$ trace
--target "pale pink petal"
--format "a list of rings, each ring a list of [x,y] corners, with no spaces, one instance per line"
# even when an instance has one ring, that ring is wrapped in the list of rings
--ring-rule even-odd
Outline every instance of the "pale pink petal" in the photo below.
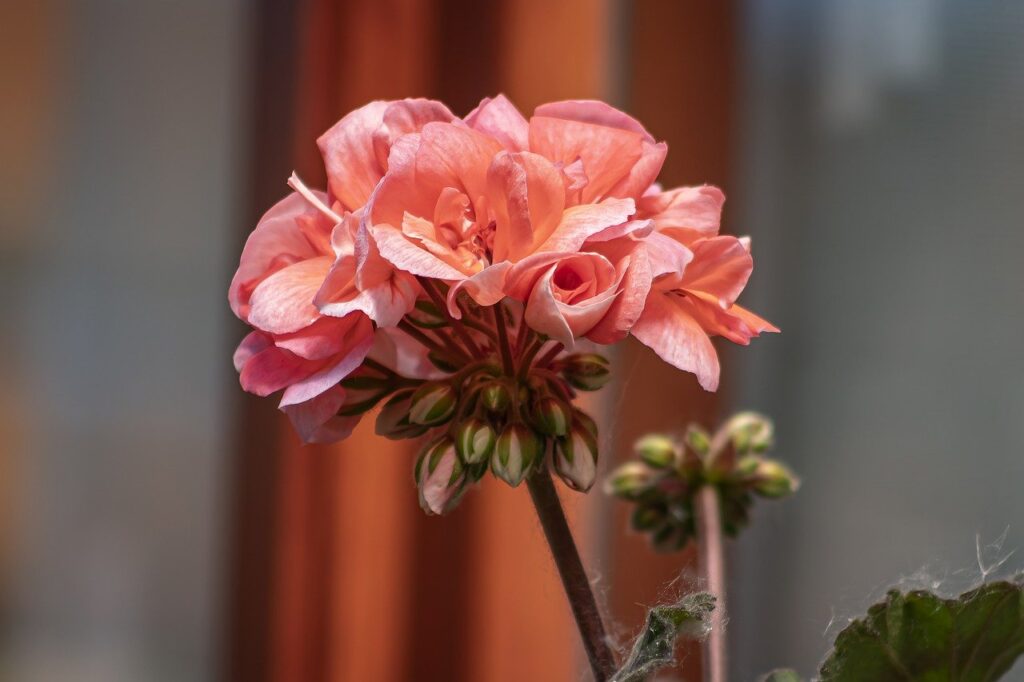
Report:
[[[638,216],[654,219],[655,229],[687,244],[698,238],[714,236],[719,232],[722,208],[725,200],[724,194],[716,187],[707,185],[696,187],[682,187],[651,195],[645,195],[637,203]]]
[[[306,443],[329,443],[338,441],[348,437],[360,420],[360,416],[340,417],[336,414],[345,402],[345,390],[339,386],[335,386],[320,395],[306,402],[282,408],[290,420],[299,437]]]
[[[653,142],[654,138],[649,134],[639,121],[606,103],[598,100],[565,100],[541,105],[535,109],[534,115],[562,119],[571,120],[630,131],[640,134],[643,139]]]
[[[319,312],[313,304],[313,299],[320,288],[331,266],[332,258],[322,256],[298,262],[276,272],[265,279],[255,288],[250,299],[251,307],[248,320],[251,325],[265,332],[276,334],[286,334],[306,327],[319,317]]]
[[[495,215],[496,227],[493,250],[495,261],[518,260],[532,252],[536,247],[550,237],[559,224],[565,204],[565,187],[558,169],[544,157],[528,152],[500,152],[494,159],[487,172],[489,206]]]
[[[461,319],[462,312],[457,302],[458,293],[464,290],[474,301],[483,306],[490,306],[496,304],[506,296],[505,289],[506,277],[511,265],[507,260],[487,267],[479,272],[463,280],[456,282],[450,287],[447,298],[447,306],[450,314],[457,319]]]
[[[409,240],[400,230],[388,224],[380,224],[370,228],[373,239],[381,255],[385,259],[401,270],[413,275],[446,280],[464,279],[467,275],[423,248],[419,244]]]
[[[624,338],[642,313],[649,293],[651,289],[652,277],[647,249],[640,244],[630,244],[624,240],[621,242],[609,244],[607,248],[617,251],[622,248],[629,248],[628,252],[618,258],[614,258],[615,254],[605,252],[607,257],[617,261],[617,268],[622,271],[622,278],[619,288],[619,293],[605,315],[587,335],[593,341],[604,344],[616,343]]]
[[[388,167],[387,162],[391,146],[401,135],[418,130],[430,121],[449,121],[454,118],[443,104],[427,100],[404,100],[396,102],[374,101],[348,114],[317,140],[327,170],[329,186],[332,194],[347,210],[353,210],[365,204]]]
[[[645,239],[653,232],[654,224],[652,220],[632,220],[610,227],[590,236],[587,241],[588,244],[599,242],[605,242],[614,240],[627,236],[633,239]]]
[[[405,273],[392,269],[389,277],[365,289],[358,288],[355,278],[355,259],[342,259],[334,263],[314,301],[323,316],[344,317],[357,311],[364,313],[380,326],[394,326],[414,305],[420,288],[414,277]]]
[[[271,346],[249,357],[240,371],[240,382],[243,389],[260,396],[267,396],[307,377],[321,365],[305,360],[287,351]]]
[[[266,334],[258,331],[252,331],[241,342],[237,348],[233,356],[233,361],[236,371],[241,372],[244,366],[250,358],[273,345],[273,338]]]
[[[580,159],[588,182],[580,191],[580,202],[588,203],[605,197],[614,186],[629,175],[631,170],[642,156],[644,137],[636,132],[589,123],[535,115],[530,121],[530,149],[559,164],[568,165]]]
[[[718,298],[720,305],[724,308],[732,304],[743,290],[753,269],[753,262],[750,254],[737,238],[729,236],[719,236],[708,239],[698,240],[691,245],[694,257],[687,267],[680,288],[689,291],[704,292]]]
[[[658,356],[675,367],[695,374],[701,386],[708,391],[717,391],[720,371],[717,355],[709,337],[694,318],[687,314],[674,298],[653,292],[648,299],[646,308],[631,330],[631,334],[654,351]]]
[[[249,309],[249,299],[254,288],[263,278],[296,261],[321,255],[310,243],[297,221],[300,217],[315,221],[329,233],[331,227],[307,201],[297,193],[292,193],[268,210],[248,238],[240,258],[239,266],[229,287],[229,302],[233,312],[243,321],[247,320]]]
[[[325,360],[345,350],[351,343],[350,337],[354,329],[365,333],[369,325],[364,316],[358,313],[345,318],[321,317],[312,324],[291,334],[274,335],[274,345],[307,360]]]
[[[656,280],[663,277],[673,284],[678,283],[682,278],[689,264],[693,259],[693,253],[680,243],[655,231],[644,242],[650,264],[652,277]]]
[[[486,98],[481,101],[480,105],[463,119],[466,124],[472,128],[485,133],[501,142],[506,148],[515,151],[520,151],[528,149],[528,124],[526,120],[514,105],[504,95],[500,94],[494,98]]]
[[[537,251],[578,251],[588,238],[606,229],[627,221],[634,212],[635,206],[632,199],[606,199],[597,204],[585,204],[568,208],[564,211],[560,222],[548,239],[538,247]]]
[[[351,339],[351,344],[346,353],[340,355],[336,362],[298,381],[290,383],[284,391],[280,404],[282,408],[307,401],[323,393],[339,382],[360,366],[374,342],[374,336],[371,328],[361,336],[356,336]]]

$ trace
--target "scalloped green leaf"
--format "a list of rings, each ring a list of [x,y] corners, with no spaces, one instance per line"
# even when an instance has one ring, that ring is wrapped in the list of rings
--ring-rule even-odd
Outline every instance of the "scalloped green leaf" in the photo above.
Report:
[[[866,616],[853,622],[838,634],[833,650],[820,669],[820,682],[989,682],[1000,678],[1024,651],[1024,595],[1021,578],[1012,580],[989,583],[967,592],[954,599],[944,599],[925,591],[890,591],[884,601],[870,607]]]
[[[648,612],[644,629],[637,638],[628,658],[621,669],[608,682],[642,682],[653,672],[674,662],[675,641],[680,636],[701,639],[707,634],[707,618],[715,606],[715,597],[707,593],[696,593],[683,597],[677,604],[656,606]]]

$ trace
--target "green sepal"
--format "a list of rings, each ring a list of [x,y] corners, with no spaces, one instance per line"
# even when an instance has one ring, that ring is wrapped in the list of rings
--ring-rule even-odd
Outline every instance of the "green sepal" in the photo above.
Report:
[[[643,682],[654,672],[673,663],[676,638],[683,636],[701,640],[708,632],[708,617],[715,607],[715,598],[707,593],[696,593],[685,597],[675,604],[657,606],[649,610],[644,628],[634,643],[630,655],[620,670],[613,675],[609,682]]]

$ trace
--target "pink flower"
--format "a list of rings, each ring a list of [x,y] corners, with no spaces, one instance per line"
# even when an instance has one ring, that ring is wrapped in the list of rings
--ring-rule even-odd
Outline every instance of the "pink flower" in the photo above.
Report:
[[[724,197],[715,187],[679,188],[641,198],[641,216],[649,218],[655,225],[655,232],[645,243],[649,263],[652,267],[652,281],[643,312],[631,329],[632,334],[670,364],[696,375],[701,386],[710,391],[716,390],[719,382],[720,365],[709,336],[719,335],[743,346],[762,332],[777,332],[778,328],[734,303],[746,284],[753,267],[747,241],[729,236],[716,236]]]
[[[312,302],[334,259],[328,239],[334,225],[305,197],[296,192],[269,209],[245,244],[238,269],[229,288],[229,301],[235,314],[256,329],[243,340],[234,356],[243,389],[261,396],[284,390],[279,407],[288,414],[300,435],[308,441],[327,440],[346,433],[350,425],[333,419],[345,396],[338,383],[361,363],[373,343],[373,328],[368,318],[359,312],[342,318],[323,317]],[[313,194],[314,200],[323,201],[323,195]]]

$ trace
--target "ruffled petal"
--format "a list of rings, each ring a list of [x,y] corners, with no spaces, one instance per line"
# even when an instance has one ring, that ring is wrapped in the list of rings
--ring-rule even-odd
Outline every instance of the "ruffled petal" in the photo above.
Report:
[[[683,309],[674,298],[653,292],[649,297],[644,311],[632,328],[631,334],[665,361],[679,369],[695,374],[699,383],[705,390],[716,391],[719,383],[720,366],[715,349],[709,337],[696,320]]]
[[[574,206],[565,210],[558,225],[550,236],[535,250],[540,251],[578,251],[588,238],[606,229],[627,221],[634,212],[635,206],[632,199],[605,199],[599,203]]]
[[[254,289],[250,301],[249,323],[258,329],[273,334],[285,334],[297,331],[313,323],[319,316],[319,312],[313,304],[314,297],[321,286],[331,266],[332,258],[323,256],[298,262],[278,271],[266,278]]]
[[[470,127],[485,133],[497,140],[507,149],[515,151],[520,151],[528,149],[528,123],[519,111],[502,93],[494,98],[486,98],[471,112],[463,120]]]

